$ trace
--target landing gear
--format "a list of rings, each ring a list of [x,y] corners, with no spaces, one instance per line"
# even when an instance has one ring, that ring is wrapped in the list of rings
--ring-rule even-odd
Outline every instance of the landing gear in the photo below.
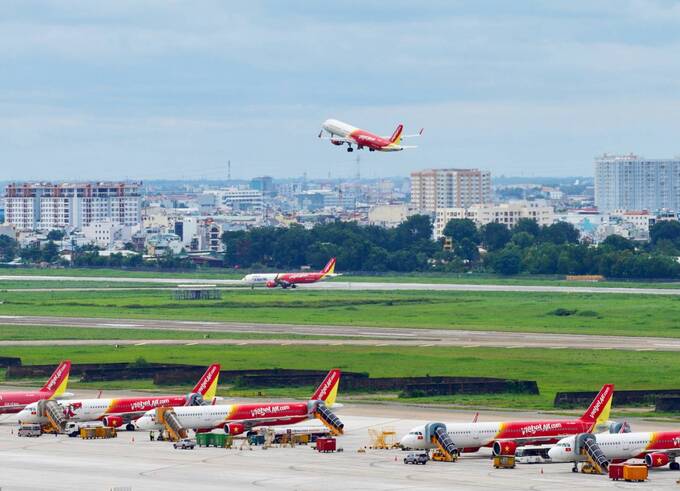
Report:
[[[578,473],[578,464],[574,463],[574,466],[572,468],[572,472],[574,473]]]
[[[353,152],[354,149],[350,146],[349,147],[348,145],[347,152]]]
[[[132,423],[128,423],[125,428],[127,432],[128,431],[135,431],[136,428],[135,427]]]
[[[293,289],[297,288],[297,285],[296,284],[292,284],[291,287]]]
[[[671,470],[676,471],[680,470],[680,463],[674,461],[669,464],[670,471]]]
[[[370,153],[371,152],[374,152],[376,150],[373,148],[369,148]]]

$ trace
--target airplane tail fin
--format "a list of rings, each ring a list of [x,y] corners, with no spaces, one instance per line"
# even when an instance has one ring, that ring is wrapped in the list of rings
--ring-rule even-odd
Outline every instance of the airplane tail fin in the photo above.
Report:
[[[61,396],[66,391],[71,365],[70,360],[65,360],[59,364],[43,387],[39,390],[42,392],[50,393],[50,398]]]
[[[403,129],[403,125],[399,124],[396,128],[390,139],[390,142],[398,145],[399,144],[401,143],[401,138]]]
[[[200,393],[205,401],[211,400],[215,397],[216,393],[221,366],[218,364],[212,364],[206,371],[192,390],[193,393]]]
[[[337,395],[340,380],[341,372],[339,369],[331,369],[323,381],[312,395],[311,400],[321,400],[329,407],[334,405]]]
[[[583,415],[579,419],[585,422],[592,423],[592,427],[605,423],[609,418],[614,390],[614,384],[605,384],[602,388]]]
[[[328,274],[334,274],[334,270],[336,263],[336,259],[337,258],[333,257],[328,262],[322,270],[321,273],[325,275]]]

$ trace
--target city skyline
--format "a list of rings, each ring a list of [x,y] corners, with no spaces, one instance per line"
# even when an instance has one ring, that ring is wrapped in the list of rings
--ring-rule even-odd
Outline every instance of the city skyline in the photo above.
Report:
[[[483,168],[495,175],[554,176],[567,174],[593,175],[593,158],[604,153],[635,153],[652,158],[677,156],[680,66],[675,55],[680,39],[680,7],[667,1],[543,2],[391,2],[388,9],[378,3],[358,3],[340,11],[325,4],[297,1],[282,9],[273,2],[252,2],[235,9],[215,1],[194,4],[147,1],[95,5],[85,1],[6,3],[0,33],[0,56],[6,69],[0,84],[0,140],[5,180],[200,178],[223,178],[230,159],[235,180],[270,174],[278,178],[306,173],[311,178],[353,176],[356,172],[355,156],[316,138],[322,121],[332,116],[387,136],[400,121],[410,133],[426,127],[418,149],[398,154],[361,153],[363,176],[402,175],[427,167]]]

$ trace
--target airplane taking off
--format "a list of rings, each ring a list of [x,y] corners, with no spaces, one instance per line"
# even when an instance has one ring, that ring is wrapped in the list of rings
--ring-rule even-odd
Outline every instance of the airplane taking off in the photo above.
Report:
[[[261,273],[249,274],[243,277],[241,281],[252,286],[264,285],[269,288],[275,288],[280,286],[284,289],[290,287],[295,289],[297,284],[304,284],[313,283],[341,275],[334,273],[336,258],[331,258],[324,268],[318,272],[280,273]]]
[[[476,452],[482,447],[492,447],[494,455],[514,455],[517,446],[534,443],[554,443],[566,436],[589,432],[601,425],[606,424],[610,412],[614,386],[607,383],[600,391],[584,414],[576,420],[565,420],[513,422],[431,423],[414,428],[400,441],[403,447],[413,449],[424,449],[437,448],[438,444],[449,445],[459,452]]]
[[[172,406],[192,406],[204,404],[210,401],[215,397],[220,369],[220,364],[212,364],[206,371],[192,390],[188,395],[134,397],[128,398],[75,399],[61,400],[57,401],[63,410],[68,421],[81,422],[101,421],[106,426],[118,428],[124,425],[126,430],[134,430],[133,421],[142,416],[149,410],[157,407]],[[48,417],[38,414],[38,402],[28,405],[18,414],[17,419],[22,423],[39,423],[44,424],[48,422]]]
[[[421,136],[423,132],[422,127],[417,134],[407,135],[402,135],[403,129],[403,125],[399,124],[395,130],[391,137],[383,136],[378,136],[365,130],[357,128],[346,123],[333,119],[328,119],[322,125],[322,129],[318,136],[319,138],[329,140],[333,144],[339,146],[347,144],[347,151],[351,153],[354,149],[352,145],[356,145],[357,149],[367,148],[371,151],[380,151],[384,152],[399,151],[411,148],[418,148],[415,146],[406,146],[401,144],[402,139]],[[324,131],[328,132],[329,136],[323,136]]]
[[[65,360],[57,367],[43,387],[39,390],[35,391],[5,392],[0,392],[0,414],[7,414],[18,413],[23,410],[26,406],[41,400],[52,399],[64,395],[67,387],[71,364],[70,360]]]
[[[680,470],[680,463],[676,462],[676,458],[680,455],[680,431],[667,431],[665,432],[635,432],[610,434],[605,433],[586,435],[594,438],[607,460],[612,461],[625,461],[629,459],[644,459],[648,467],[662,467],[669,464],[670,470]],[[547,453],[553,462],[575,462],[586,461],[588,457],[575,450],[576,440],[582,435],[574,435],[561,440]]]
[[[290,402],[220,405],[192,407],[175,407],[174,411],[179,422],[183,428],[204,431],[209,431],[216,428],[222,428],[226,434],[235,435],[250,431],[253,427],[283,425],[291,425],[308,419],[319,418],[327,424],[332,426],[338,434],[342,434],[343,424],[328,409],[339,405],[335,404],[341,373],[339,369],[333,369],[328,374],[309,400],[305,402]],[[156,422],[156,410],[150,410],[135,422],[138,429],[145,430],[162,430],[164,426]]]

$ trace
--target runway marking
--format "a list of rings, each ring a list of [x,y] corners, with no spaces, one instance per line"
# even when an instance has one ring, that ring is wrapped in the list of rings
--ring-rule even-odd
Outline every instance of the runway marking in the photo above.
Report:
[[[418,346],[422,347],[432,347],[436,345],[433,344],[425,344],[421,345]]]
[[[464,348],[476,348],[482,346],[478,344],[474,344],[472,345],[467,345],[461,346]]]
[[[507,346],[504,348],[509,349],[516,349],[525,348],[525,346],[523,345],[520,345],[516,346]]]
[[[608,347],[596,347],[592,349],[596,350],[611,350],[614,348]]]
[[[388,346],[391,344],[387,343],[380,343],[382,344],[377,344],[374,346],[381,347]]]
[[[247,342],[240,342],[242,343],[237,343],[238,346],[244,346],[250,344]]]
[[[149,343],[146,342],[143,342],[135,344],[135,346],[143,346]]]
[[[553,346],[549,347],[549,349],[566,349],[566,347],[564,346]]]
[[[135,324],[129,324],[109,323],[98,323],[97,326],[108,327],[125,327],[134,328],[143,327],[143,325]]]
[[[198,344],[198,342],[190,342],[192,343],[188,343],[184,346],[193,346]]]
[[[636,351],[655,351],[655,349],[653,348],[640,348],[638,349],[634,350]]]

